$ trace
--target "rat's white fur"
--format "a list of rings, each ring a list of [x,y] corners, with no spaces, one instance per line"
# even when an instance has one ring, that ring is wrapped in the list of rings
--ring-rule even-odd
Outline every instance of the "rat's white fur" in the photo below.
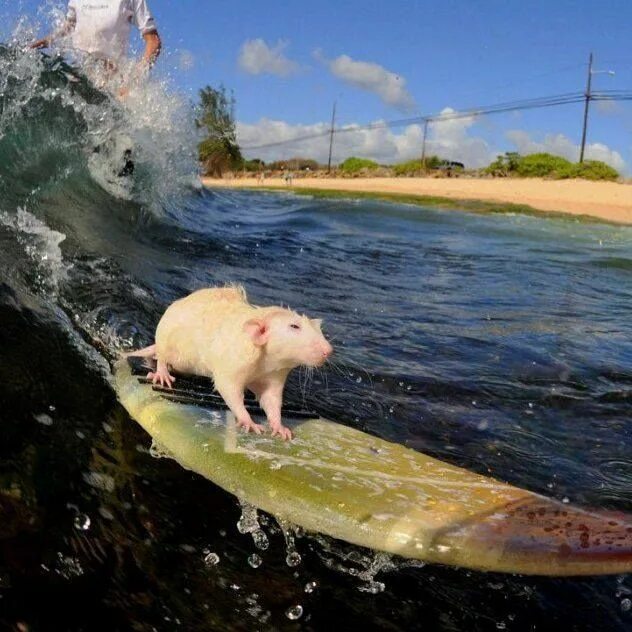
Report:
[[[320,322],[280,307],[257,307],[248,303],[244,288],[239,285],[220,288],[203,289],[173,303],[166,311],[157,327],[155,349],[158,365],[157,372],[150,375],[154,380],[171,385],[172,378],[167,367],[179,372],[208,376],[214,380],[216,388],[236,416],[238,424],[248,430],[261,431],[261,427],[253,422],[243,404],[244,389],[248,388],[258,396],[274,434],[287,438],[291,437],[290,431],[282,426],[280,415],[283,388],[290,370],[300,365],[313,367],[322,365],[333,350],[321,332]]]

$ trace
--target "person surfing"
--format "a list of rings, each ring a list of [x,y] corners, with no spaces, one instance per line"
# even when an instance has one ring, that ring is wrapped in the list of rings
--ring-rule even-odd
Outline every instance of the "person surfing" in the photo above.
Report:
[[[78,58],[82,69],[97,87],[108,89],[122,101],[128,96],[130,88],[149,72],[161,52],[162,44],[154,18],[150,11],[146,0],[69,0],[65,20],[54,32],[30,44],[30,48],[39,49],[50,47],[59,41],[63,48],[70,48]],[[145,43],[144,52],[139,62],[131,67],[127,59],[127,53],[132,25],[137,27]],[[122,161],[114,173],[118,178],[131,176],[134,172],[134,164],[131,147],[123,151]],[[101,146],[94,147],[94,154],[101,153]]]
[[[144,75],[153,65],[161,52],[162,44],[155,21],[148,7],[146,0],[69,0],[65,19],[59,28],[47,36],[32,43],[30,47],[36,49],[48,48],[60,40],[64,45],[70,39],[72,49],[79,55],[81,64],[90,75],[98,74],[101,84],[119,82],[118,96],[123,98],[128,94],[130,81]],[[137,27],[145,43],[145,49],[139,62],[129,74],[128,80],[124,81],[122,75],[125,65],[132,24]]]

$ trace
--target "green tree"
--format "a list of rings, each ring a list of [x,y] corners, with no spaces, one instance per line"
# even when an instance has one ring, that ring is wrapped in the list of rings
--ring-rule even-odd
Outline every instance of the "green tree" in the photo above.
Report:
[[[203,165],[205,174],[219,177],[226,170],[239,168],[243,161],[240,149],[237,143],[234,118],[235,99],[232,93],[228,94],[224,86],[220,85],[218,89],[207,86],[200,90],[200,113],[197,123],[198,127],[204,129],[207,135],[199,145],[199,158]]]

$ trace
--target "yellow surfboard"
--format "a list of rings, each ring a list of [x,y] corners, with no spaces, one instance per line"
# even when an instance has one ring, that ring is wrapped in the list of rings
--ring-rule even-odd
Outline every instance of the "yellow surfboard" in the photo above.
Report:
[[[268,435],[256,436],[238,431],[230,412],[168,401],[133,374],[126,359],[115,366],[115,386],[122,405],[164,451],[185,468],[195,471],[231,493],[273,515],[314,532],[322,533],[351,543],[415,559],[482,570],[522,574],[560,576],[632,573],[632,516],[577,508],[454,466],[415,451],[322,418],[283,421],[293,428],[295,439],[287,443]]]

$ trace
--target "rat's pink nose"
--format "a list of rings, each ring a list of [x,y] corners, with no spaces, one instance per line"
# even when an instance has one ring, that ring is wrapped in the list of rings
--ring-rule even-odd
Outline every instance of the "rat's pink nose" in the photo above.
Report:
[[[323,358],[327,359],[333,352],[333,347],[328,343],[327,342],[326,346],[323,346],[322,351]]]

